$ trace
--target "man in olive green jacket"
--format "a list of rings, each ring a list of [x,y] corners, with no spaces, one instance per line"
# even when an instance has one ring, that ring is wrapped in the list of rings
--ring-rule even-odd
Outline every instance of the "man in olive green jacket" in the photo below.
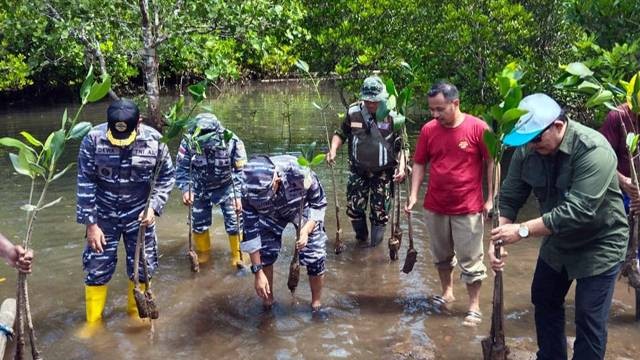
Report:
[[[626,251],[628,228],[616,172],[617,159],[611,147],[601,134],[576,122],[567,120],[558,104],[546,94],[533,94],[523,99],[518,107],[528,111],[504,139],[506,145],[517,146],[500,192],[500,226],[492,230],[492,241],[508,245],[534,237],[543,237],[531,289],[531,296],[534,307],[538,346],[537,359],[567,359],[565,330],[564,299],[573,280],[577,281],[575,303],[576,340],[574,346],[574,359],[603,359],[606,351],[607,323],[615,282]],[[518,224],[514,222],[520,208],[524,205],[532,190],[538,201],[541,216]],[[491,245],[489,255],[494,271],[502,271],[505,259],[497,260]]]

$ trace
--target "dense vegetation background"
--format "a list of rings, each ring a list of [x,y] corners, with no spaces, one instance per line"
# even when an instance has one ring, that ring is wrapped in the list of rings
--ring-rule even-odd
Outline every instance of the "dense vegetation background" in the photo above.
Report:
[[[466,111],[484,112],[486,104],[495,103],[497,95],[491,79],[508,62],[517,60],[526,71],[524,82],[527,92],[542,90],[550,92],[562,72],[560,65],[581,60],[610,82],[628,78],[640,69],[640,2],[633,0],[381,0],[374,1],[354,0],[320,1],[316,0],[155,0],[143,1],[157,16],[151,16],[157,38],[158,77],[162,89],[184,86],[204,78],[222,84],[250,79],[287,77],[296,73],[295,62],[298,57],[308,62],[312,71],[337,77],[348,98],[353,94],[358,78],[376,70],[403,83],[402,61],[410,65],[418,79],[418,93],[438,79],[447,79],[460,86]],[[117,93],[142,93],[144,81],[145,39],[141,25],[141,8],[137,2],[118,0],[72,0],[26,1],[0,0],[0,96],[7,98],[42,96],[56,90],[77,88],[91,63],[98,69],[101,57]]]

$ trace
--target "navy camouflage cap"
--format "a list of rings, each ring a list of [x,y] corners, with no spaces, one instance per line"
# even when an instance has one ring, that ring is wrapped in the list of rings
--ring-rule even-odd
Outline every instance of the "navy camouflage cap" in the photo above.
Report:
[[[269,200],[272,196],[272,184],[274,179],[274,175],[276,171],[276,166],[267,155],[253,155],[243,168],[243,192],[249,199],[260,200],[258,199]]]
[[[375,102],[380,102],[388,99],[388,94],[384,84],[380,77],[374,75],[366,78],[363,83],[361,88],[360,95],[361,100]]]
[[[215,115],[211,113],[205,112],[207,113],[202,113],[198,114],[195,118],[195,126],[200,128],[202,132],[224,131],[224,129]]]

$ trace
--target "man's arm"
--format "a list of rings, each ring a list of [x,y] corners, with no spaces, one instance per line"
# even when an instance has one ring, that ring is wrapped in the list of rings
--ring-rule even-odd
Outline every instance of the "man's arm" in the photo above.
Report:
[[[156,166],[161,166],[160,171],[156,180],[155,186],[152,190],[151,207],[157,216],[161,215],[175,182],[175,172],[167,146],[162,143],[158,143],[158,150],[160,154],[159,158],[160,164],[156,164]]]
[[[189,184],[192,180],[189,175],[189,170],[192,156],[192,152],[186,140],[182,139],[179,146],[178,153],[176,157],[176,176],[175,185],[180,189],[182,193],[188,192]]]
[[[253,253],[257,253],[257,260],[260,260],[259,251],[262,247],[259,229],[259,215],[253,206],[252,207],[245,197],[242,198],[243,226],[244,235],[241,242],[241,251],[251,254],[252,264],[255,265],[260,264],[260,262],[253,262],[254,257]]]
[[[417,201],[418,194],[420,186],[424,178],[425,172],[425,165],[423,164],[414,163],[412,167],[411,188],[411,193],[409,198],[408,203],[405,207],[405,212],[410,212]]]
[[[231,140],[232,146],[232,152],[231,150],[232,158],[232,176],[238,200],[240,196],[240,190],[243,183],[243,178],[242,174],[244,166],[247,162],[247,155],[245,147],[243,141],[241,140],[234,134]]]
[[[490,158],[486,160],[485,159],[487,184],[488,191],[487,198],[484,204],[484,213],[485,219],[489,215],[490,211],[492,211],[494,204],[493,204],[495,193],[493,184],[494,178],[495,162]],[[500,181],[500,179],[496,179],[496,181]]]
[[[31,266],[33,257],[33,253],[30,248],[27,252],[19,245],[14,245],[0,233],[0,257],[4,258],[8,265],[17,269],[21,272],[26,273],[31,273]]]
[[[512,222],[515,221],[518,212],[525,203],[531,192],[531,186],[521,179],[522,167],[525,157],[526,147],[519,147],[514,152],[509,166],[507,175],[501,185],[499,194],[498,194],[500,203],[499,206],[500,216],[506,218]]]
[[[328,205],[326,195],[323,188],[320,183],[316,173],[311,173],[312,181],[311,186],[307,190],[306,197],[306,201],[310,207],[310,211],[309,220],[316,222],[324,222],[325,212]]]
[[[76,219],[79,224],[89,225],[97,223],[97,212],[96,199],[97,181],[95,161],[95,146],[93,139],[90,135],[86,135],[83,139],[80,146],[77,165],[78,166],[77,179],[77,194]]]
[[[326,156],[326,161],[331,165],[335,164],[335,159],[337,155],[338,150],[351,133],[349,117],[348,112],[345,116],[345,119],[342,123],[340,128],[335,131],[331,139],[330,148]]]

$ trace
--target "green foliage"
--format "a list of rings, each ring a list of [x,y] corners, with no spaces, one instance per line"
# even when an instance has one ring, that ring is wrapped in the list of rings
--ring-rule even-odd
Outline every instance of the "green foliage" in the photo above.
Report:
[[[62,155],[69,140],[78,140],[84,137],[93,126],[87,122],[77,122],[78,117],[86,103],[100,100],[110,89],[109,75],[105,75],[102,82],[96,82],[90,68],[85,79],[81,96],[82,102],[71,123],[67,118],[67,111],[65,110],[62,116],[61,128],[49,134],[44,142],[38,139],[27,131],[20,132],[26,143],[18,139],[8,137],[0,138],[0,146],[10,147],[17,150],[17,154],[13,152],[9,153],[12,165],[17,173],[29,177],[34,185],[37,178],[42,178],[44,183],[42,193],[37,204],[26,204],[20,208],[28,212],[38,211],[57,204],[61,198],[47,204],[42,204],[48,184],[62,177],[74,164],[69,164],[62,170],[58,172],[58,161]]]
[[[517,2],[506,0],[471,0],[449,1],[417,0],[383,0],[372,2],[352,0],[337,2],[306,0],[309,11],[307,26],[314,36],[304,50],[313,68],[332,69],[340,75],[356,72],[367,74],[376,69],[384,69],[383,76],[410,82],[401,64],[412,64],[414,71],[414,79],[419,85],[413,90],[422,93],[436,80],[445,79],[457,85],[461,91],[461,98],[465,107],[496,102],[500,97],[489,76],[500,71],[505,62],[518,60],[535,74],[535,89],[548,88],[560,73],[554,65],[571,53],[567,46],[578,33],[577,28],[565,20],[564,8],[555,2],[536,0]],[[357,80],[343,85],[352,93],[359,87]]]
[[[599,118],[604,118],[605,114],[611,109],[615,109],[616,106],[626,101],[627,96],[627,92],[621,89],[617,84],[621,84],[619,79],[608,81],[611,79],[604,79],[583,63],[576,62],[560,66],[566,72],[559,79],[556,88],[583,96],[585,95],[589,96],[585,104],[587,109],[594,109]]]
[[[522,85],[518,82],[523,78],[524,73],[517,63],[513,62],[509,64],[496,76],[495,81],[498,85],[498,91],[503,100],[498,104],[490,107],[489,112],[485,114],[484,118],[489,124],[493,124],[492,130],[485,130],[483,137],[486,146],[492,158],[496,164],[500,163],[504,150],[504,146],[502,142],[504,136],[513,130],[517,122],[521,116],[527,113],[527,111],[517,108],[523,97]]]
[[[142,60],[142,43],[139,6],[136,2],[103,0],[70,2],[62,0],[53,0],[45,2],[19,2],[0,0],[0,69],[6,67],[11,70],[0,81],[0,90],[19,89],[32,82],[42,86],[76,85],[83,78],[85,61],[96,62],[93,58],[85,58],[85,48],[75,34],[82,34],[103,53],[115,86],[125,87],[133,79],[139,76],[139,65]],[[257,73],[279,75],[288,72],[295,61],[300,42],[306,41],[309,35],[300,25],[306,11],[300,0],[184,1],[179,8],[173,0],[154,0],[151,6],[159,9],[159,18],[168,37],[158,48],[158,55],[161,60],[160,77],[199,77],[214,80],[247,76]],[[47,4],[51,4],[63,20],[55,21]]]
[[[582,63],[600,76],[604,81],[614,82],[620,79],[628,78],[634,74],[640,66],[640,36],[628,43],[613,44],[610,49],[601,46],[597,44],[595,35],[588,35],[584,34],[579,40],[575,42],[572,48],[573,52],[572,58],[579,59]]]
[[[618,43],[630,43],[637,40],[640,33],[640,3],[636,0],[568,0],[563,2],[568,10],[568,19],[582,26],[586,32],[593,36],[594,43],[597,40],[598,45],[609,48]]]
[[[30,72],[29,66],[25,62],[25,56],[22,54],[5,54],[4,51],[0,50],[0,71],[3,75],[0,79],[0,90],[4,89],[7,90],[18,90],[23,88],[28,85],[30,85],[34,82],[29,78]]]

